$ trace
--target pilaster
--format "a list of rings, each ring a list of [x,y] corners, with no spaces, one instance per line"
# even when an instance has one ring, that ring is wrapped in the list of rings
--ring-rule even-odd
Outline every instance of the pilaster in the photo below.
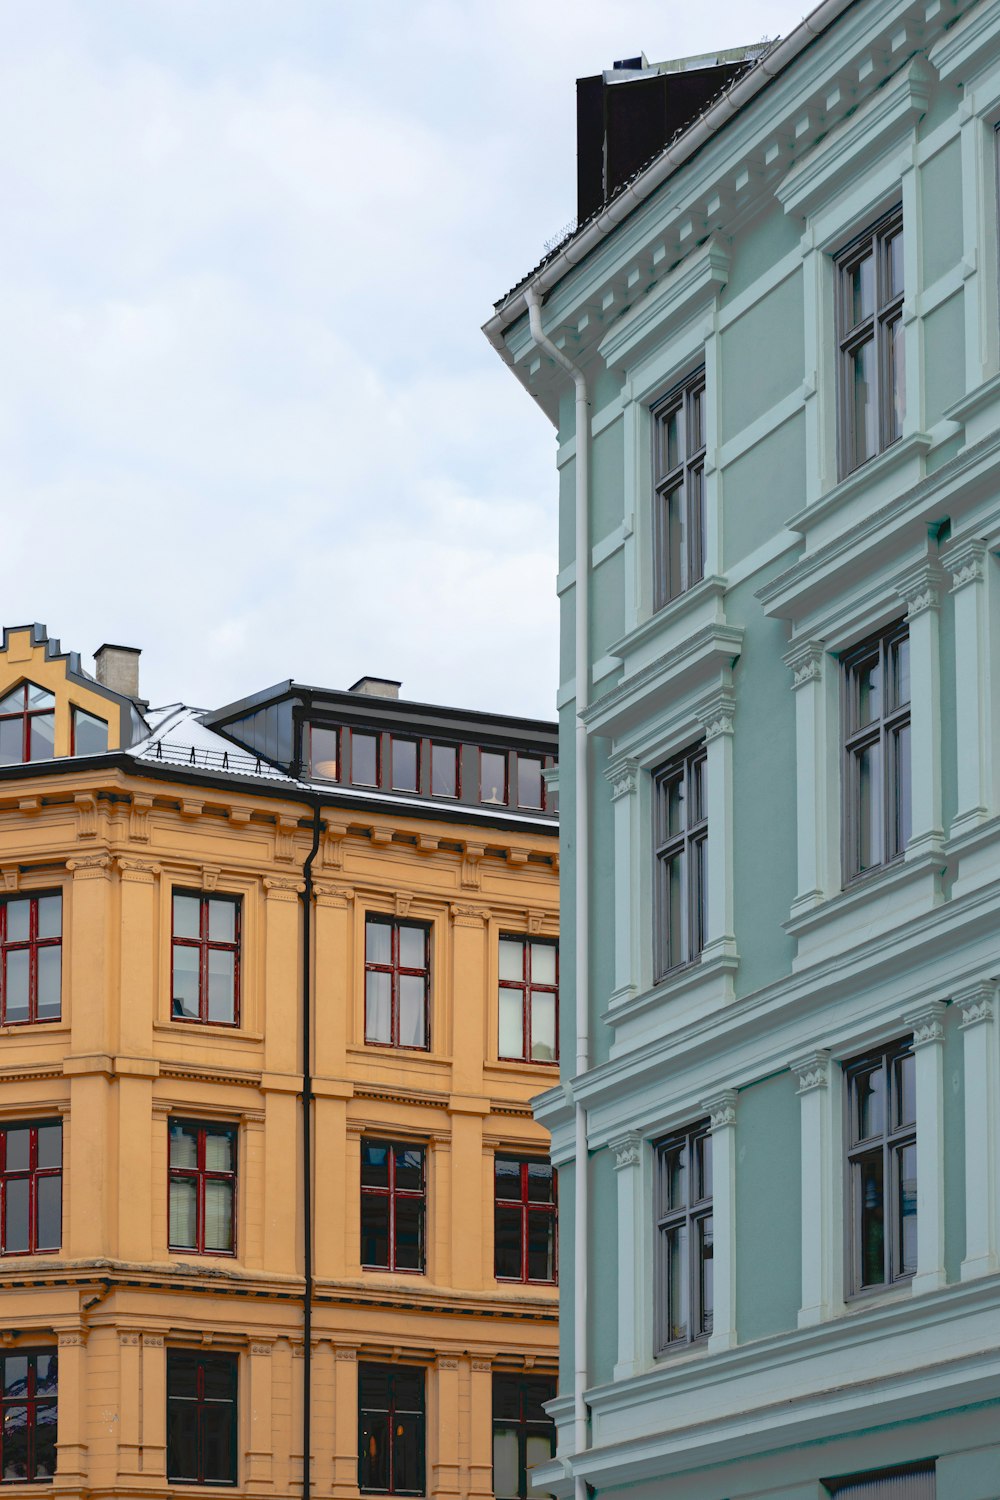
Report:
[[[646,1286],[645,1268],[648,1231],[643,1210],[642,1172],[644,1149],[643,1139],[637,1132],[629,1131],[611,1141],[617,1183],[618,1273],[618,1353],[614,1373],[614,1379],[627,1379],[639,1373],[643,1364],[643,1331],[650,1321],[642,1290]]]
[[[86,1440],[87,1408],[87,1331],[83,1328],[60,1330],[57,1335],[58,1353],[58,1424],[56,1472],[54,1479],[54,1490],[79,1491],[88,1483],[88,1446]]]
[[[335,1349],[334,1382],[335,1386],[334,1475],[332,1494],[335,1500],[350,1500],[358,1495],[358,1377],[357,1352],[354,1347],[338,1345]]]
[[[791,1071],[797,1081],[800,1104],[801,1259],[801,1301],[797,1326],[813,1326],[834,1316],[843,1306],[841,1238],[842,1194],[835,1158],[837,1134],[834,1127],[836,1107],[832,1082],[839,1079],[839,1072],[831,1066],[830,1053],[819,1048],[791,1063]]]
[[[941,596],[947,576],[935,559],[927,558],[896,580],[895,590],[906,601],[910,643],[911,723],[910,743],[911,759],[911,835],[905,856],[911,860],[940,849],[944,838],[941,799],[940,619]]]
[[[704,961],[720,958],[735,959],[737,955],[734,931],[733,857],[734,839],[733,750],[735,698],[723,691],[703,702],[699,712],[706,748],[706,797],[708,859]]]
[[[460,1409],[459,1362],[455,1355],[438,1355],[434,1377],[436,1389],[428,1403],[429,1410],[437,1409],[437,1420],[433,1423],[434,1453],[427,1453],[431,1493],[442,1500],[461,1495],[458,1413]]]
[[[960,1009],[964,1059],[965,1157],[965,1210],[966,1216],[965,1255],[960,1269],[963,1281],[995,1272],[1000,1266],[997,1216],[998,1204],[997,1080],[996,983],[985,980],[954,992],[952,1002]]]
[[[470,1371],[470,1446],[468,1500],[490,1500],[493,1494],[492,1473],[492,1363],[488,1358],[472,1357]]]
[[[256,1336],[250,1341],[248,1358],[246,1364],[249,1390],[248,1395],[248,1417],[249,1425],[245,1475],[245,1486],[249,1494],[269,1494],[273,1488],[272,1387],[272,1349],[274,1340]]]
[[[907,1013],[903,1018],[906,1029],[912,1029],[915,1069],[917,1161],[917,1269],[911,1286],[915,1295],[938,1289],[946,1284],[944,1261],[945,1227],[943,1110],[944,1096],[943,1057],[945,1003],[933,1000]]]
[[[642,844],[639,826],[639,789],[640,769],[636,759],[624,758],[612,762],[605,773],[612,787],[614,830],[614,856],[611,877],[613,888],[611,895],[614,905],[614,999],[622,1000],[637,992],[640,985],[638,959],[636,950],[638,927],[633,916],[641,884],[638,866]]]
[[[947,550],[941,560],[951,577],[951,591],[954,598],[956,721],[961,730],[957,737],[957,809],[949,832],[953,838],[975,827],[989,816],[995,800],[993,753],[995,743],[993,678],[997,664],[990,602],[993,569],[987,543],[972,537]]]
[[[833,730],[830,703],[832,670],[823,641],[809,640],[798,643],[783,659],[792,672],[796,723],[796,791],[797,893],[792,908],[793,918],[825,900],[837,883],[831,879],[831,851],[836,848],[836,836],[831,837],[831,827],[836,824],[836,780],[831,775],[831,749]]]
[[[712,1145],[713,1209],[713,1276],[714,1298],[713,1330],[708,1340],[708,1351],[713,1352],[733,1348],[737,1344],[736,1303],[736,1128],[738,1097],[736,1090],[722,1090],[702,1102],[701,1108],[709,1116]]]

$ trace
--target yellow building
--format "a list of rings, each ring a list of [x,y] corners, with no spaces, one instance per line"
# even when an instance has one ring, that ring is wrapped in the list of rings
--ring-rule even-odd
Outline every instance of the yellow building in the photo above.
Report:
[[[0,667],[0,1466],[15,1494],[48,1481],[66,1495],[195,1495],[217,1483],[249,1496],[519,1495],[531,1463],[550,1453],[550,1427],[539,1404],[554,1395],[557,1333],[555,1182],[528,1101],[555,1079],[558,863],[553,793],[554,725],[402,702],[397,685],[367,678],[345,693],[287,683],[210,715],[178,706],[152,712],[138,697],[138,653],[110,645],[98,651],[96,680],[38,626],[4,630]]]

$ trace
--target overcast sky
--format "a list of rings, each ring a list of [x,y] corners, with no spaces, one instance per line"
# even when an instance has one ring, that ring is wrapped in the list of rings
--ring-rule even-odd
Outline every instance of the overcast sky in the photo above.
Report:
[[[41,620],[85,661],[103,640],[142,647],[142,688],[155,704],[178,699],[214,707],[285,677],[340,688],[366,673],[401,678],[405,697],[543,716],[554,714],[556,667],[554,432],[479,332],[496,299],[531,268],[575,213],[574,79],[643,49],[655,61],[786,34],[802,19],[803,0],[763,0],[754,9],[728,0],[489,0],[0,0],[0,481],[3,496],[4,624]]]

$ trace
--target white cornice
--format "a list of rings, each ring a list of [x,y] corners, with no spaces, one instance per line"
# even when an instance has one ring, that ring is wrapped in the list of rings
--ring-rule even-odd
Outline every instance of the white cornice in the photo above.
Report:
[[[708,241],[670,273],[611,328],[597,348],[607,364],[625,366],[634,364],[652,343],[661,341],[678,324],[700,311],[708,308],[728,282],[731,256],[718,237],[713,235]]]

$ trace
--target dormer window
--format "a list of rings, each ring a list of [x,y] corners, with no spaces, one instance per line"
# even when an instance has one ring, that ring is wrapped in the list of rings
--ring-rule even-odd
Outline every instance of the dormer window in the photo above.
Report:
[[[108,748],[108,722],[79,708],[74,707],[72,711],[72,755],[91,755],[107,753]]]
[[[53,758],[55,735],[55,698],[52,693],[36,684],[24,681],[0,699],[0,764],[9,765]]]

